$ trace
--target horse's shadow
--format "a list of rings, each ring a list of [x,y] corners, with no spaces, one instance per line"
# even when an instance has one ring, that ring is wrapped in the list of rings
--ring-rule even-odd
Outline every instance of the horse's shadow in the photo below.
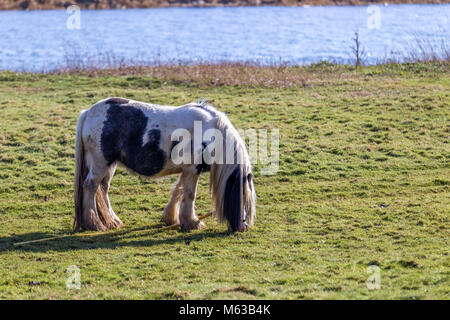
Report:
[[[44,232],[34,232],[3,237],[0,237],[0,253],[6,251],[24,251],[37,252],[58,251],[87,250],[104,248],[105,249],[114,249],[122,247],[149,247],[167,244],[171,244],[184,243],[188,245],[192,242],[200,241],[204,239],[225,237],[231,234],[227,231],[219,232],[212,230],[204,230],[200,232],[188,233],[183,233],[178,231],[171,237],[162,239],[156,235],[160,234],[157,229],[152,229],[144,230],[141,228],[137,228],[113,232],[108,232],[99,234],[79,233],[70,235],[69,233],[57,235]],[[39,242],[26,243],[18,245],[20,242],[33,241],[39,239],[51,238],[56,236],[57,238]],[[148,234],[142,234],[142,231],[148,231]],[[137,240],[137,239],[145,237],[145,239]],[[136,230],[139,233],[135,234]],[[135,240],[128,240],[135,238]]]

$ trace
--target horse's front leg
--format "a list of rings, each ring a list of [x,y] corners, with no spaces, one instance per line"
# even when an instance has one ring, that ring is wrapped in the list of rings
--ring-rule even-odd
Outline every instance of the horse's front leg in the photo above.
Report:
[[[197,173],[195,168],[188,168],[183,174],[183,195],[180,206],[179,218],[182,231],[189,231],[193,229],[201,229],[205,228],[205,224],[199,220],[195,213],[194,205],[197,189],[197,185],[199,176]]]
[[[182,173],[172,189],[171,197],[167,205],[165,206],[161,220],[168,225],[179,224],[179,213],[180,205],[183,195],[183,186],[184,174]]]

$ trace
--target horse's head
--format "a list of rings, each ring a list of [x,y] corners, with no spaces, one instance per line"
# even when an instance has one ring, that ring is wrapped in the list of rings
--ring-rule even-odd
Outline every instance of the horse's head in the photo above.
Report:
[[[223,201],[223,213],[232,232],[237,231],[244,232],[253,224],[256,213],[255,205],[256,201],[256,196],[251,172],[248,171],[248,166],[244,165],[237,165],[234,169],[228,176],[224,190]]]
[[[220,130],[224,139],[222,153],[224,162],[219,163],[213,162],[211,166],[211,174],[210,179],[213,202],[215,203],[215,213],[220,221],[227,222],[231,230],[243,232],[253,225],[256,214],[256,195],[253,182],[252,167],[245,142],[240,136],[227,117],[222,113],[215,111],[217,118],[216,128]]]
[[[254,189],[253,178],[253,174],[250,172],[244,177],[243,182],[243,214],[241,223],[238,224],[237,231],[243,232],[247,231],[249,226],[253,225],[254,219],[256,214],[256,210],[255,206],[256,202],[256,194]]]

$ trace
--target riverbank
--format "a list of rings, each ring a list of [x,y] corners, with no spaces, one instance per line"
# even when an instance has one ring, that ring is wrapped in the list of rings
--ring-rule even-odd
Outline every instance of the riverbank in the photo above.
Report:
[[[312,6],[317,5],[358,5],[381,4],[438,4],[449,3],[449,0],[353,0],[64,0],[2,0],[0,4],[0,10],[34,10],[57,9],[63,9],[74,4],[78,6],[82,9],[115,9],[138,8],[180,7],[213,7],[236,6],[301,6],[308,5]]]
[[[0,72],[0,177],[2,182],[0,186],[0,299],[428,299],[447,299],[449,290],[448,238],[449,226],[448,130],[450,74],[448,64],[434,62],[371,66],[359,68],[324,63],[305,67],[233,70],[222,67],[226,81],[219,84],[205,68],[194,78],[184,78],[182,69],[165,76],[149,70],[105,70],[94,73],[83,72],[48,74]],[[189,233],[171,230],[159,233],[143,233],[142,229],[160,225],[160,218],[176,176],[156,180],[142,179],[120,167],[112,181],[110,195],[111,205],[120,216],[128,233],[122,235],[85,233],[83,238],[66,238],[16,247],[12,243],[70,233],[72,220],[75,131],[78,113],[109,95],[161,104],[178,105],[205,98],[225,112],[238,129],[278,129],[280,133],[280,166],[276,175],[268,176],[259,173],[265,164],[255,163],[255,187],[258,198],[256,226],[244,234],[228,234],[225,227],[211,218],[205,219],[206,229]],[[205,174],[200,177],[196,208],[198,214],[210,213],[209,176]],[[67,290],[68,266],[76,266],[81,272],[80,290]],[[366,281],[378,269],[382,285],[379,290],[369,290]],[[295,86],[282,72],[304,78]],[[278,73],[279,84],[262,81],[272,77],[271,72]]]
[[[286,66],[280,65],[274,66],[240,63],[202,63],[190,65],[180,64],[163,64],[152,66],[145,66],[139,65],[131,66],[125,64],[107,68],[97,68],[93,66],[73,66],[52,70],[49,74],[89,77],[123,77],[127,76],[134,77],[146,76],[159,83],[175,85],[185,85],[191,87],[202,87],[242,86],[272,88],[285,88],[308,87],[334,77],[345,79],[361,73],[382,73],[386,75],[393,72],[420,70],[423,73],[425,69],[436,75],[440,74],[447,75],[450,68],[450,59],[424,62],[419,61],[408,63],[384,63],[376,66],[356,67],[351,65],[337,64],[325,62],[301,66]]]

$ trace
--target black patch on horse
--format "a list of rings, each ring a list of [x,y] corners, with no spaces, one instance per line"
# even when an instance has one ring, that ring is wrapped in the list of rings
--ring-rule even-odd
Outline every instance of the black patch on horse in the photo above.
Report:
[[[199,175],[203,172],[209,172],[211,168],[211,166],[204,161],[203,154],[205,147],[206,149],[207,144],[204,142],[202,142],[202,159],[201,157],[202,163],[196,165],[196,174]],[[172,141],[172,144],[170,149],[172,153],[173,148],[181,141]],[[191,152],[193,152],[192,148],[194,148],[191,145]]]
[[[227,180],[225,189],[224,208],[224,212],[227,219],[230,227],[233,232],[238,230],[241,218],[241,187],[242,181],[240,168],[238,166],[230,175]]]
[[[172,141],[172,142],[170,149],[171,153],[174,148],[180,141]]]
[[[163,169],[166,159],[166,154],[159,146],[161,137],[161,133],[159,129],[152,129],[147,132],[145,130],[147,125],[148,119],[144,112],[138,108],[124,104],[125,99],[120,99],[121,102],[115,101],[108,101],[109,106],[101,137],[101,149],[106,160],[111,164],[116,161],[120,161],[129,168],[138,173],[146,176],[150,176],[154,175]],[[143,146],[143,140],[146,133],[148,139],[147,143]]]
[[[202,162],[202,163],[197,165],[196,168],[196,172],[198,175],[202,173],[203,172],[209,172],[211,168],[211,166],[210,165],[205,163],[206,162]]]
[[[196,171],[198,175],[203,172],[209,172],[211,168],[211,166],[204,161],[203,153],[205,148],[207,147],[207,144],[204,142],[202,142],[202,162],[201,164],[197,164],[196,169]]]

